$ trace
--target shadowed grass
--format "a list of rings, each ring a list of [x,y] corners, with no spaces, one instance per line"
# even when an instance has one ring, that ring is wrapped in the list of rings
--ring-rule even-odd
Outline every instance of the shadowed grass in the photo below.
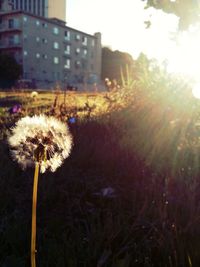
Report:
[[[192,98],[188,86],[183,86],[181,82],[151,77],[155,82],[152,86],[148,78],[134,82],[129,102],[125,109],[122,104],[118,106],[119,96],[123,97],[123,91],[102,95],[101,105],[106,101],[107,105],[103,107],[106,112],[99,113],[91,107],[97,100],[89,104],[89,108],[82,110],[72,110],[77,119],[76,123],[70,125],[75,144],[71,156],[57,172],[53,175],[49,173],[41,175],[38,197],[38,266],[47,267],[55,266],[92,267],[110,267],[155,266],[161,267],[200,266],[200,256],[199,228],[200,220],[199,141],[199,102]],[[2,219],[0,223],[0,266],[29,266],[29,232],[23,229],[30,229],[31,215],[32,170],[25,173],[20,170],[17,165],[10,160],[7,144],[1,139],[0,151],[1,161],[0,186],[1,190],[0,199],[1,206],[0,215]],[[54,114],[66,122],[71,114],[67,105],[63,115],[58,104]],[[20,115],[15,115],[9,118],[2,117],[2,130],[9,128]],[[114,191],[113,195],[102,195],[102,189],[111,187]],[[74,94],[73,106],[81,106]],[[83,101],[83,105],[91,100],[86,97]],[[26,112],[36,112],[29,106]],[[46,107],[45,113],[50,112],[51,107]],[[82,112],[82,118],[78,112]]]

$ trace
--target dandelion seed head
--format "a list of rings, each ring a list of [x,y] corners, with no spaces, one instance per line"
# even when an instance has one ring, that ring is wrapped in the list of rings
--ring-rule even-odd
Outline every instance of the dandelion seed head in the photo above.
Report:
[[[38,157],[41,158],[40,163],[40,171],[43,173],[48,169],[54,172],[62,164],[63,160],[69,156],[71,150],[72,144],[72,137],[69,132],[68,128],[65,124],[53,117],[48,117],[44,115],[30,117],[28,116],[21,119],[17,122],[15,127],[12,130],[12,135],[8,138],[8,142],[11,147],[11,152],[14,159],[20,164],[23,169],[25,169],[29,166],[34,166],[35,162],[36,162]],[[40,157],[41,150],[42,148],[43,158]]]
[[[34,91],[32,92],[31,93],[31,97],[33,98],[37,98],[38,96],[38,92]]]

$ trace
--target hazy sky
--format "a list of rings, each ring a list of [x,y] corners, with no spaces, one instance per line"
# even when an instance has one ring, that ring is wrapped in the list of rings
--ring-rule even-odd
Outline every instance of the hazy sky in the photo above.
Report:
[[[144,11],[144,3],[140,0],[67,0],[67,25],[93,35],[94,32],[102,32],[102,45],[109,46],[114,50],[129,52],[135,59],[141,51],[142,51],[151,57],[162,58],[168,57],[169,52],[173,47],[173,42],[169,40],[171,33],[175,31],[177,27],[178,20],[175,16],[166,14],[161,11],[155,10],[152,8]],[[145,29],[144,21],[149,19],[151,15],[152,25],[150,29]]]
[[[160,10],[156,10],[152,8],[144,9],[144,2],[140,0],[67,0],[67,25],[76,29],[92,34],[95,32],[102,32],[102,46],[108,46],[114,50],[118,50],[130,53],[135,60],[140,52],[144,52],[149,58],[155,58],[161,61],[167,59],[168,63],[168,70],[171,72],[179,72],[191,75],[200,81],[200,55],[199,51],[200,43],[200,27],[192,27],[187,33],[185,32],[178,35],[176,41],[172,41],[172,38],[178,27],[178,18],[174,15],[165,13]],[[150,28],[146,30],[144,21],[151,19],[152,24]]]

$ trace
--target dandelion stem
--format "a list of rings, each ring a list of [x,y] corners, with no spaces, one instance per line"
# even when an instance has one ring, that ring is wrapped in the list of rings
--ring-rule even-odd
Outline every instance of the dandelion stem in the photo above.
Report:
[[[31,241],[31,267],[36,267],[36,262],[35,258],[36,250],[36,215],[37,197],[37,193],[38,181],[39,167],[39,163],[37,162],[36,161],[35,166],[34,180],[33,187],[33,191],[32,208],[32,224]]]

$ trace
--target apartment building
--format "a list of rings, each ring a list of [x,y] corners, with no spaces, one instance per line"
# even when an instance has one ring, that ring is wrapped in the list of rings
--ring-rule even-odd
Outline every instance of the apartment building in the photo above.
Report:
[[[7,11],[9,5],[10,10],[18,10],[28,12],[34,15],[40,16],[48,18],[56,18],[61,20],[66,21],[66,0],[16,0],[0,0],[1,8],[2,11]]]
[[[58,81],[62,86],[88,83],[92,84],[98,82],[101,76],[101,35],[99,32],[92,35],[86,33],[67,26],[64,21],[56,18],[46,18],[42,16],[38,16],[28,12],[19,10],[12,10],[8,11],[0,12],[0,53],[12,54],[19,64],[23,65],[23,74],[22,79],[33,80],[37,87],[46,88],[53,87]]]

